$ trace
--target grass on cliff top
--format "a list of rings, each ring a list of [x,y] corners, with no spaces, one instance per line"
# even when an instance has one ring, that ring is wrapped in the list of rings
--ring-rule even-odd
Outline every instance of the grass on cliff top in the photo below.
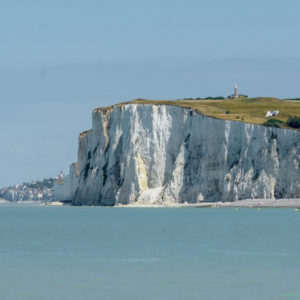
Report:
[[[132,101],[131,103],[147,104],[158,104],[173,105],[182,107],[191,108],[203,114],[204,115],[221,119],[238,121],[256,124],[262,124],[267,121],[266,115],[267,111],[279,111],[279,113],[276,117],[272,117],[273,119],[277,119],[283,122],[286,122],[290,116],[295,116],[300,117],[300,101],[294,100],[280,100],[276,98],[240,98],[242,99],[210,100],[178,100],[174,101],[170,100],[155,100],[137,99]],[[285,124],[283,127],[287,127]]]

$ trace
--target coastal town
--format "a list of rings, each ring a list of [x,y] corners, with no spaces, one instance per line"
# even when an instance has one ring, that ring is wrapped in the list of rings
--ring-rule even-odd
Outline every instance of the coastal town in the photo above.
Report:
[[[53,189],[54,181],[53,177],[48,179],[44,179],[39,181],[33,181],[29,183],[18,184],[0,189],[0,198],[3,202],[7,201],[18,202],[25,202],[37,201],[41,202],[52,201],[53,195]]]

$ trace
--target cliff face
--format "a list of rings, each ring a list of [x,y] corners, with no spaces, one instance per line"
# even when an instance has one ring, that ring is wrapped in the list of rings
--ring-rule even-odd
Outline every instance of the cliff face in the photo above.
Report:
[[[175,106],[157,105],[128,104],[105,109],[98,109],[93,112],[93,130],[82,133],[79,139],[78,162],[79,171],[77,188],[73,200],[74,205],[103,205],[126,204],[134,202],[143,203],[162,203],[181,202],[196,203],[202,201],[232,201],[249,198],[289,198],[300,197],[300,133],[296,131],[237,122],[220,120],[206,117],[189,109]]]
[[[54,181],[53,194],[53,201],[72,201],[78,186],[78,168],[77,163],[74,163],[70,165],[69,170],[69,175],[65,176],[59,180]]]

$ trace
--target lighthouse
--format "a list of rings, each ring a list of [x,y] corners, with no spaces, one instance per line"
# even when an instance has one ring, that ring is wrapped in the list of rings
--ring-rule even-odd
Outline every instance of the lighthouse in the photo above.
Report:
[[[238,86],[239,85],[235,84],[234,89],[234,99],[237,99],[239,96],[238,90]]]

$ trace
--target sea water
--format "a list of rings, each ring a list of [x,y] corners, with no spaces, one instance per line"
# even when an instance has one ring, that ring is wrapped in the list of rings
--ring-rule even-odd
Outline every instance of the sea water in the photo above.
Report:
[[[300,212],[290,209],[262,208],[260,211],[254,208],[174,208],[124,208],[78,207],[65,206],[61,207],[6,205],[0,205],[0,300],[39,299],[123,299],[219,299],[300,299]]]

